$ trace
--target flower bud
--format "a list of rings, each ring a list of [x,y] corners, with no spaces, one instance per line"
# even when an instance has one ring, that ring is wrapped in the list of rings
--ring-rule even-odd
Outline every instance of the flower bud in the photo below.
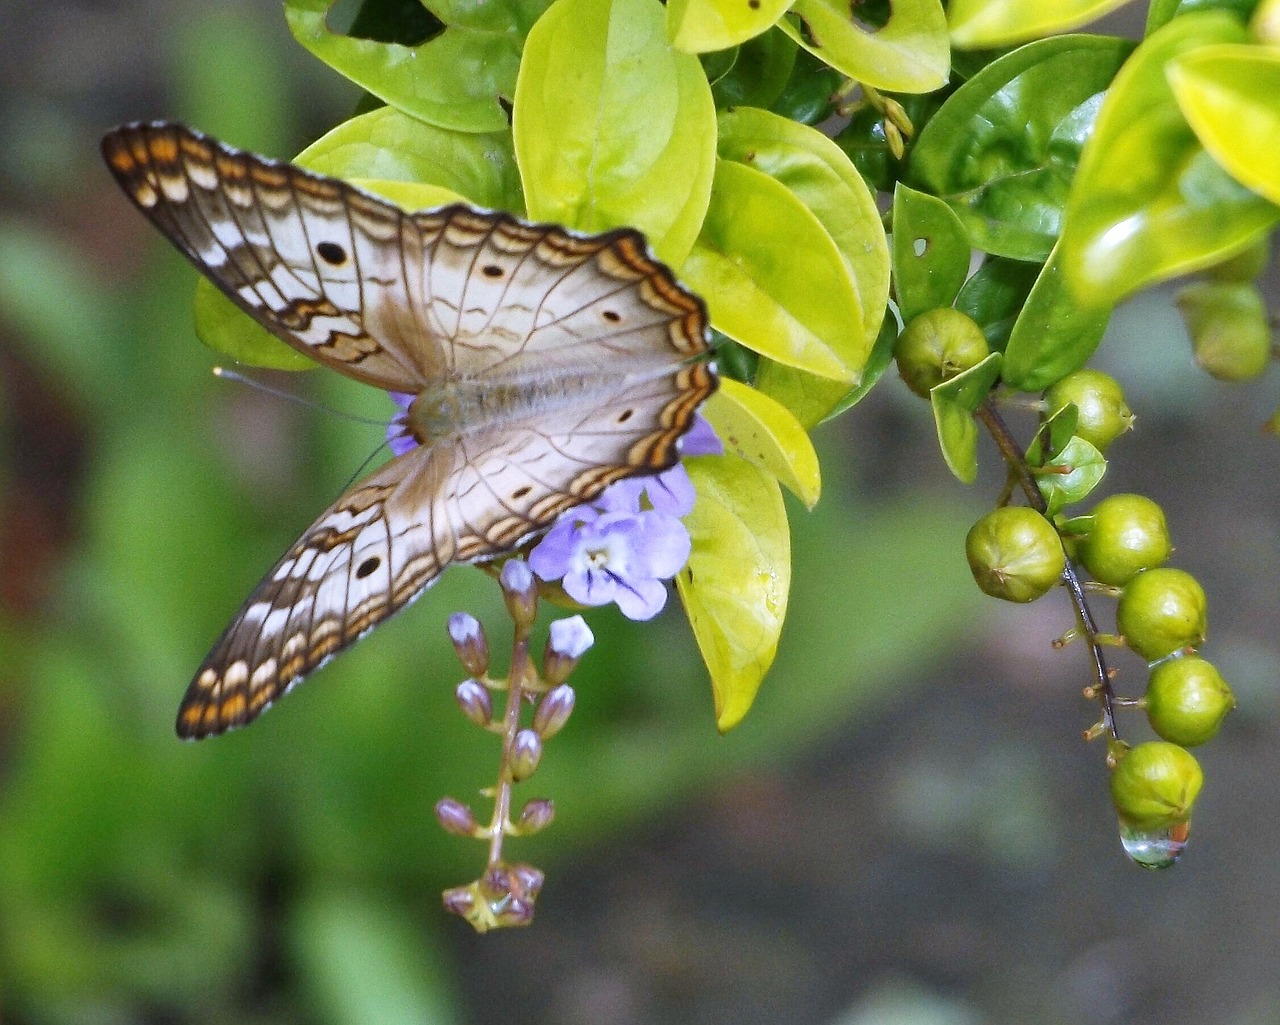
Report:
[[[559,732],[566,722],[573,710],[575,702],[574,689],[565,683],[555,687],[542,697],[533,715],[532,727],[543,739],[547,739]]]
[[[1163,741],[1154,741],[1139,745],[1124,753],[1112,773],[1110,787],[1114,804],[1123,823],[1140,830],[1156,830],[1187,820],[1203,783],[1203,773],[1196,759],[1181,746]]]
[[[1265,370],[1271,358],[1271,334],[1265,303],[1257,287],[1250,283],[1199,282],[1185,287],[1179,291],[1176,301],[1191,337],[1196,361],[1215,378],[1226,381],[1246,380],[1257,376]]]
[[[1134,418],[1118,382],[1108,375],[1092,369],[1083,369],[1067,375],[1047,390],[1045,394],[1046,415],[1052,415],[1068,404],[1075,404],[1077,411],[1076,435],[1103,452],[1120,435],[1132,427]]]
[[[1117,627],[1130,648],[1151,662],[1164,657],[1184,647],[1196,647],[1204,641],[1207,627],[1205,594],[1198,582],[1188,573],[1174,568],[1155,568],[1139,573],[1125,585],[1117,606]]]
[[[1198,656],[1182,656],[1163,661],[1152,670],[1145,698],[1146,711],[1152,728],[1165,740],[1185,746],[1194,746],[1205,742],[1216,735],[1226,714],[1236,705],[1230,688],[1214,666]]]
[[[545,799],[535,799],[528,802],[522,810],[515,827],[517,832],[521,835],[531,835],[540,831],[550,824],[554,817],[554,805],[552,801]]]
[[[522,865],[510,866],[499,864],[490,867],[478,881],[478,889],[487,906],[491,919],[491,926],[501,928],[527,925],[533,920],[535,901],[543,881],[543,874],[532,866]]]
[[[1118,494],[1103,499],[1093,510],[1091,528],[1079,547],[1081,561],[1095,580],[1113,586],[1123,586],[1139,572],[1159,566],[1167,559],[1172,549],[1164,514],[1160,506],[1144,496],[1132,494]]]
[[[536,615],[537,593],[535,578],[527,562],[513,557],[503,565],[499,578],[508,611],[519,631],[527,631],[532,624]]]
[[[441,896],[445,911],[466,919],[470,919],[475,910],[476,902],[476,894],[473,886],[460,886],[445,890]]]
[[[946,307],[940,307],[917,316],[908,324],[895,343],[895,355],[900,375],[911,390],[922,397],[928,398],[930,390],[937,385],[976,365],[989,355],[990,349],[981,329],[973,320],[960,311]]]
[[[474,679],[468,679],[459,684],[455,690],[455,700],[468,719],[477,725],[485,727],[491,723],[493,710],[491,694],[487,688]]]
[[[966,555],[975,580],[982,591],[991,596],[1014,602],[1028,602],[1040,597],[1057,583],[1065,567],[1065,555],[1056,529],[1040,514],[1031,508],[1008,506],[994,510],[983,517],[971,528],[966,539]]]
[[[476,677],[483,676],[487,671],[489,664],[489,651],[483,627],[475,617],[466,612],[456,612],[448,619],[448,633],[459,658],[463,665],[469,673]]]
[[[543,676],[545,681],[553,686],[563,682],[576,666],[578,661],[594,642],[594,637],[589,627],[580,615],[552,622],[549,629],[549,635],[543,661]]]
[[[440,824],[446,831],[459,836],[473,837],[477,835],[479,827],[471,810],[465,805],[455,799],[446,797],[437,802],[435,809],[436,818]]]
[[[522,729],[517,733],[512,747],[510,769],[512,779],[518,782],[531,776],[538,766],[542,752],[542,742],[537,732],[531,729]]]

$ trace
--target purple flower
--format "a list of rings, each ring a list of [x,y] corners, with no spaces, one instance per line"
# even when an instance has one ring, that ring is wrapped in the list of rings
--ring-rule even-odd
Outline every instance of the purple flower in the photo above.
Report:
[[[416,447],[418,443],[409,431],[407,416],[409,407],[416,396],[409,393],[387,392],[399,410],[389,420],[386,430],[386,441],[394,456],[398,457]]]
[[[724,453],[724,446],[709,422],[701,413],[697,413],[689,430],[677,443],[678,449],[683,456],[720,455]]]
[[[542,580],[561,580],[566,595],[583,605],[596,606],[616,602],[624,615],[633,620],[649,620],[664,608],[668,592],[663,581],[673,576],[686,564],[691,548],[689,533],[677,517],[651,509],[631,513],[603,511],[589,505],[566,513],[529,555],[529,564]]]
[[[648,620],[662,610],[667,600],[666,582],[686,564],[691,550],[691,539],[680,518],[692,512],[696,495],[686,469],[680,463],[658,475],[620,480],[584,506],[566,512],[529,555],[529,565],[543,581],[560,580],[566,595],[583,605],[596,606],[615,602],[624,615],[633,620]],[[700,415],[679,444],[684,455],[718,454],[724,449],[708,423]]]
[[[577,660],[594,644],[594,635],[580,614],[571,617],[554,621],[550,624],[549,633],[548,650],[563,657]]]

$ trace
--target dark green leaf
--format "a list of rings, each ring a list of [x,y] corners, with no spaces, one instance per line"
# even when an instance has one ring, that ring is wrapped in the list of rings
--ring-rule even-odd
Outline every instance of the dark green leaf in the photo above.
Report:
[[[1063,209],[1082,146],[1089,136],[1103,93],[1133,46],[1122,39],[1079,35],[1040,40],[1022,47],[997,60],[959,88],[929,121],[912,150],[910,169],[911,183],[947,201],[961,218],[975,247],[996,255],[1037,262],[1045,260],[1059,233]]]
[[[1003,351],[1008,341],[1015,320],[1022,309],[1041,269],[1040,265],[990,256],[965,283],[955,301],[955,308],[965,313],[982,327],[984,335],[992,349]]]
[[[1004,382],[1023,391],[1039,391],[1085,364],[1100,342],[1110,316],[1110,307],[1100,309],[1082,306],[1066,282],[1059,256],[1060,246],[1055,248],[1048,261],[1041,270],[1021,312],[1017,317],[1005,349]]]
[[[713,80],[713,94],[717,108],[744,106],[768,108],[780,100],[789,83],[797,61],[798,47],[789,37],[775,27],[749,40],[736,48],[736,59],[724,74]],[[717,54],[710,54],[703,58],[704,67],[709,67],[710,61]]]

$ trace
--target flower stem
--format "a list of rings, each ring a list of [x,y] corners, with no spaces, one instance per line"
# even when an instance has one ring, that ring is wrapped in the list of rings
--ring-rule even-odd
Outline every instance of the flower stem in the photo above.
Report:
[[[528,647],[528,631],[518,628],[515,635],[502,733],[503,737],[498,786],[494,798],[494,809],[490,829],[490,846],[488,865],[493,866],[501,863],[502,845],[508,828],[514,782],[511,764],[516,737],[520,727],[520,715],[525,693],[525,682],[532,670]]]
[[[1102,709],[1102,726],[1112,739],[1118,739],[1114,716],[1115,696],[1099,638],[1100,634],[1085,595],[1085,589],[1071,560],[1067,558],[1061,578],[1068,591],[1081,630],[1090,650],[1094,683],[1090,690],[1098,696]],[[1010,471],[1032,508],[1043,514],[1047,512],[1047,505],[1021,449],[989,397],[975,414],[994,440]]]

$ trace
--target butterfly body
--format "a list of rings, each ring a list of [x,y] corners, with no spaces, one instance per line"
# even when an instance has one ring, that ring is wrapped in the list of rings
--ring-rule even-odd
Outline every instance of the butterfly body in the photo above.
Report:
[[[404,427],[419,444],[350,487],[312,524],[259,583],[197,671],[178,712],[177,731],[196,739],[247,723],[301,679],[420,594],[451,564],[491,559],[515,548],[619,478],[665,470],[677,459],[676,444],[717,382],[708,355],[705,308],[648,251],[642,236],[627,228],[591,236],[457,204],[412,214],[340,181],[234,149],[178,124],[125,125],[103,139],[104,157],[125,192],[190,261],[243,310],[298,351],[358,381],[412,397]]]

